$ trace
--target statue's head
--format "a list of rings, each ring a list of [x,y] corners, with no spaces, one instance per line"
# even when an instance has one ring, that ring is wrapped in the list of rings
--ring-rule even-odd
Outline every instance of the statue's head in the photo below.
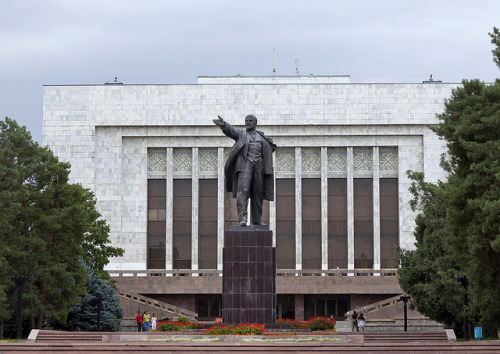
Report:
[[[245,117],[245,123],[246,129],[255,129],[257,125],[257,119],[254,115],[250,114]]]

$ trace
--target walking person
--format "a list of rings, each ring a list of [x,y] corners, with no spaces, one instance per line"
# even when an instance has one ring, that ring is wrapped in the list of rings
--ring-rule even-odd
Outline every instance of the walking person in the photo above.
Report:
[[[151,328],[152,330],[156,330],[157,326],[157,318],[154,312],[151,319]]]
[[[351,316],[352,322],[352,330],[353,332],[355,328],[357,333],[359,331],[358,326],[358,315],[356,311],[355,310]]]
[[[141,332],[142,326],[142,320],[143,318],[141,314],[140,315],[140,311],[138,311],[136,318],[137,328],[138,326],[138,332]]]
[[[364,332],[365,323],[365,319],[363,313],[360,313],[359,317],[358,315],[358,325],[362,332]]]
[[[145,332],[149,332],[150,320],[151,316],[149,315],[148,311],[146,311],[143,317],[144,326]]]

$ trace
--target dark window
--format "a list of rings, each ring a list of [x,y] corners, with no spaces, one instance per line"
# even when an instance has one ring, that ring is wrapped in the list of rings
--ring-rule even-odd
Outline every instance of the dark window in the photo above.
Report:
[[[222,317],[222,299],[221,295],[207,295],[201,296],[201,295],[197,298],[196,305],[196,310],[198,314],[198,319],[202,321],[212,321],[218,317]]]
[[[201,179],[199,182],[199,237],[198,247],[199,263],[199,269],[217,269],[217,263],[217,197],[218,191],[216,179]]]
[[[277,295],[277,314],[278,318],[289,319],[294,319],[295,317],[295,295],[283,294],[279,294],[281,295]]]
[[[373,268],[373,194],[372,179],[354,179],[354,246],[355,268]]]
[[[337,319],[343,319],[344,314],[348,311],[348,299],[343,296],[339,295],[304,295],[304,319],[307,320],[311,318],[319,316],[328,318],[332,316]]]
[[[321,179],[302,179],[302,259],[303,269],[321,269]]]
[[[397,268],[398,265],[396,261],[397,255],[397,248],[399,245],[399,223],[398,188],[398,179],[394,178],[385,178],[380,180],[380,226],[381,248],[380,252],[381,256],[381,268]]]
[[[173,269],[191,269],[191,250],[192,228],[192,180],[174,179],[173,184]]]
[[[341,268],[347,268],[347,194],[347,179],[328,179],[328,265],[329,269],[334,269],[338,266]]]
[[[295,179],[276,179],[276,237],[277,269],[295,269],[296,266],[295,261],[296,254],[295,253]]]
[[[148,182],[148,216],[147,239],[147,265],[148,269],[165,269],[166,235],[166,179],[150,179]]]

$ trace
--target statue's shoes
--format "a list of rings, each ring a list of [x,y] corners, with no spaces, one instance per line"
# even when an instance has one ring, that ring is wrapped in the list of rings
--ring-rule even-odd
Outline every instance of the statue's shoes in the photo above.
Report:
[[[245,221],[240,221],[239,225],[242,226],[246,226],[247,224],[247,222]]]

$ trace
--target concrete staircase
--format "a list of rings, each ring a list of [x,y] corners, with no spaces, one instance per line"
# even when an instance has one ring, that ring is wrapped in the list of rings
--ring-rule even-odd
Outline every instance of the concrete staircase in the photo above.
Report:
[[[69,342],[73,343],[78,342],[102,342],[102,332],[75,332],[63,331],[41,330],[33,330],[28,339],[28,341],[33,341],[47,343],[56,343]]]
[[[366,320],[365,331],[370,332],[377,331],[400,332],[404,331],[404,318],[397,318],[393,319],[385,319]],[[428,318],[408,318],[407,323],[407,330],[412,332],[431,331],[440,331],[444,329],[444,326]]]
[[[404,305],[400,298],[401,294],[393,297],[371,304],[353,309],[345,314],[346,321],[350,327],[348,331],[352,331],[352,323],[350,319],[352,313],[355,311],[359,314],[363,313],[366,319],[365,330],[367,332],[381,331],[396,332],[400,332],[404,331]],[[428,331],[443,330],[444,326],[424,316],[418,312],[408,309],[407,312],[407,327],[408,331],[417,332]]]
[[[137,327],[135,318],[139,310],[141,314],[147,310],[151,315],[155,313],[159,321],[168,318],[174,320],[181,316],[187,317],[194,322],[197,318],[197,313],[189,310],[144,296],[135,293],[127,292],[121,289],[117,289],[117,295],[120,299],[120,304],[125,311],[125,314],[121,324],[122,328],[122,331],[137,331]]]
[[[442,329],[438,331],[414,332],[411,333],[407,332],[379,332],[363,333],[364,343],[390,343],[413,342],[449,342],[451,338],[448,338],[447,332]]]
[[[12,342],[0,341],[0,353],[74,353],[78,352],[95,353],[147,353],[151,352],[176,353],[192,353],[196,352],[211,353],[231,352],[246,353],[263,352],[267,353],[300,352],[317,352],[330,353],[335,352],[396,353],[500,353],[500,341],[481,341],[457,342],[452,330],[425,332],[384,332],[340,334],[336,336],[341,342],[306,341],[302,342],[240,342],[241,336],[225,336],[221,342],[178,342],[154,341],[154,339],[179,337],[179,333],[173,334],[157,332],[149,333],[70,332],[37,330],[32,330],[27,341]],[[202,336],[194,336],[186,335],[185,338],[197,338]],[[294,336],[287,335],[287,339]]]

